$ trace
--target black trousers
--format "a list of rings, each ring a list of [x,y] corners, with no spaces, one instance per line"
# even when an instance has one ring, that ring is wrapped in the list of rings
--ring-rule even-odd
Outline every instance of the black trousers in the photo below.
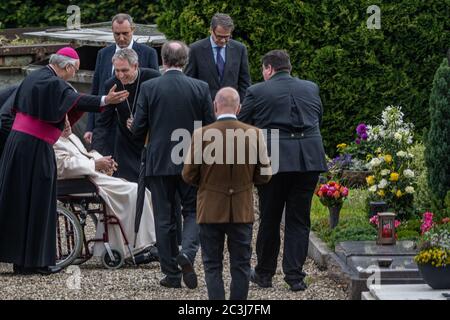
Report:
[[[157,246],[160,260],[160,264],[162,272],[169,277],[170,280],[177,281],[181,278],[181,272],[176,262],[176,257],[179,253],[178,240],[178,230],[179,213],[178,209],[181,201],[183,219],[182,242],[181,240],[182,252],[186,254],[193,264],[199,247],[199,230],[196,221],[196,203],[197,189],[186,184],[182,179],[180,174],[175,176],[156,176],[146,177],[146,186],[151,190],[154,213]],[[177,201],[178,194],[180,201]]]
[[[202,249],[202,257],[205,273],[205,278],[209,300],[225,300],[225,294],[223,278],[223,253],[224,249],[225,235],[227,236],[227,243],[230,259],[230,271],[231,275],[230,294],[230,300],[246,300],[248,295],[250,270],[252,232],[252,223],[227,223],[223,224],[200,224],[200,241]]]
[[[280,225],[283,211],[285,207],[285,223],[284,246],[282,265],[286,282],[291,284],[301,280],[306,276],[302,269],[307,256],[309,239],[311,202],[318,179],[319,172],[288,172],[275,174],[269,183],[258,187],[260,206],[260,225],[258,231],[256,247],[257,259],[256,273],[260,276],[266,278],[272,278],[276,271],[278,254],[280,250]]]

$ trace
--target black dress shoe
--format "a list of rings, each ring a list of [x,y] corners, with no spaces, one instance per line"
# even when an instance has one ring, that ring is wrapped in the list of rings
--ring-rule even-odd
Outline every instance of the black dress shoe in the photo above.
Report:
[[[290,283],[288,283],[290,288],[289,288],[290,290],[295,292],[298,291],[303,291],[307,289],[307,287],[306,283],[302,280],[298,281],[300,282]]]
[[[183,281],[185,284],[189,289],[193,289],[197,287],[198,283],[196,274],[192,264],[186,254],[182,253],[181,253],[177,256],[176,260],[179,265],[180,265],[182,272],[183,277]]]
[[[52,266],[53,267],[48,266],[50,267],[43,267],[35,268],[35,272],[38,274],[44,275],[48,275],[58,273],[63,269],[58,267]]]
[[[166,276],[160,280],[160,285],[169,288],[181,288],[181,284],[180,281],[178,281],[168,280],[170,279]]]
[[[272,287],[272,279],[268,277],[263,277],[258,275],[254,269],[251,269],[250,277],[250,281],[257,284],[259,287],[266,288]]]
[[[19,265],[14,264],[13,267],[13,273],[17,275],[30,275],[35,274],[35,268],[19,266]]]
[[[31,275],[35,274],[48,275],[60,272],[63,268],[55,267],[26,267],[15,265],[13,265],[13,270],[14,274],[23,275]]]

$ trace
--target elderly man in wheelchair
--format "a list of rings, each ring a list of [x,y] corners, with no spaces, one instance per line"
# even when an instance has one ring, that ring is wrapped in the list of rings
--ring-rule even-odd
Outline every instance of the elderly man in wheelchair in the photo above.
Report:
[[[137,231],[135,226],[136,214],[137,184],[111,176],[117,168],[117,163],[109,156],[102,156],[97,151],[88,152],[78,137],[72,133],[69,123],[66,119],[66,126],[62,135],[54,146],[57,165],[58,181],[58,201],[62,204],[58,208],[57,239],[57,260],[62,268],[72,263],[81,263],[93,256],[101,256],[104,267],[115,269],[121,266],[124,261],[143,263],[158,260],[154,245],[156,240],[150,190],[146,190],[142,213]],[[96,227],[95,238],[87,239],[85,228],[88,218],[92,219]]]

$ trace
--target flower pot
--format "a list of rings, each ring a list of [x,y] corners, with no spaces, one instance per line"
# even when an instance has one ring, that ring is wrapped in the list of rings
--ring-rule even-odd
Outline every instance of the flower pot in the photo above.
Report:
[[[436,289],[450,289],[450,265],[443,267],[435,267],[430,264],[418,264],[418,268],[426,284],[428,284],[431,288]]]
[[[328,206],[329,214],[329,221],[330,229],[334,229],[338,224],[339,220],[340,211],[342,207],[342,205],[339,206],[329,207]]]

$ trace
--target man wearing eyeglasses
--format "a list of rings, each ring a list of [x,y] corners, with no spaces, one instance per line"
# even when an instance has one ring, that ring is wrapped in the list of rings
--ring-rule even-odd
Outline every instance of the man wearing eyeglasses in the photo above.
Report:
[[[96,95],[101,94],[106,91],[105,86],[106,81],[114,75],[114,71],[112,62],[112,58],[115,53],[121,49],[127,48],[132,49],[136,52],[139,58],[139,66],[145,68],[151,68],[159,71],[159,67],[157,53],[155,49],[143,44],[138,43],[133,40],[133,34],[135,29],[135,25],[131,16],[124,13],[119,13],[112,18],[112,30],[115,42],[116,43],[102,49],[98,52],[92,86],[91,94]],[[113,154],[113,147],[115,131],[115,126],[110,133],[111,139],[108,144],[104,144],[102,149],[97,145],[95,135],[95,128],[98,122],[94,114],[90,112],[84,136],[85,142],[92,144],[92,147],[103,154]]]
[[[210,33],[210,37],[198,41],[190,45],[189,62],[185,69],[185,74],[191,77],[202,80],[208,83],[213,101],[219,89],[225,87],[232,87],[239,92],[241,102],[245,95],[246,89],[251,85],[251,81],[249,71],[247,50],[245,45],[231,38],[234,27],[233,21],[229,15],[221,13],[216,13],[211,20]]]

